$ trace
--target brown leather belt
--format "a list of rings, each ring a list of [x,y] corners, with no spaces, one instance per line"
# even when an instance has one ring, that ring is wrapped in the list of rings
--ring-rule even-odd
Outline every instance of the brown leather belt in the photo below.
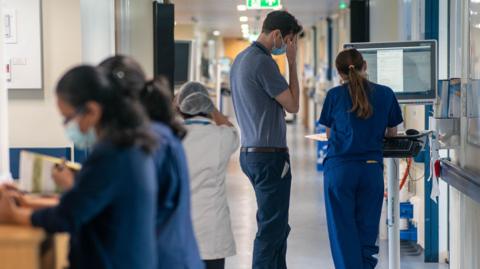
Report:
[[[288,148],[281,148],[263,147],[242,147],[240,152],[247,153],[287,153],[289,152]]]

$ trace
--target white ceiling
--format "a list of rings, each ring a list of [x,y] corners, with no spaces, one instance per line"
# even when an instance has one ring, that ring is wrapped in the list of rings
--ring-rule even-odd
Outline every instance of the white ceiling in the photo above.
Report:
[[[242,36],[239,18],[241,16],[248,16],[251,32],[256,29],[260,28],[262,19],[270,11],[237,11],[237,5],[241,4],[245,4],[246,0],[175,0],[175,15],[177,23],[184,24],[189,24],[194,23],[209,31],[217,30],[221,31],[222,36],[234,36],[238,37]],[[322,17],[337,10],[340,0],[282,0],[282,6],[291,13],[305,26],[310,26]]]

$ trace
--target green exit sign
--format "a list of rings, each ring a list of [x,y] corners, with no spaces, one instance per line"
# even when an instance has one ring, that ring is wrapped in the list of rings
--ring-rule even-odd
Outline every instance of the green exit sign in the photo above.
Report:
[[[281,1],[279,0],[247,0],[247,8],[250,9],[274,9],[281,8]]]

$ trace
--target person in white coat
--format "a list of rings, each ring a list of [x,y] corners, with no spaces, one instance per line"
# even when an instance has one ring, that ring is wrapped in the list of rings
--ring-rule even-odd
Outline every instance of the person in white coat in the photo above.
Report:
[[[225,265],[225,258],[236,254],[235,242],[231,226],[229,209],[227,200],[225,183],[227,169],[230,158],[239,147],[239,136],[237,130],[229,120],[215,108],[206,88],[199,82],[189,82],[182,86],[175,102],[180,113],[184,119],[184,123],[187,130],[187,135],[183,141],[189,167],[190,174],[192,202],[192,215],[195,234],[199,245],[201,256],[205,263],[207,269],[223,269]]]

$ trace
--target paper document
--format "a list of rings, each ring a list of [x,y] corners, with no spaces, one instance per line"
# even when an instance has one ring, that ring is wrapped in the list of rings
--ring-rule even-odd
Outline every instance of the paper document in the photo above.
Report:
[[[319,134],[313,134],[305,136],[307,139],[311,139],[317,141],[324,141],[324,142],[328,141],[328,139],[326,133],[321,133]]]
[[[399,50],[379,50],[377,53],[377,83],[390,87],[393,91],[398,92],[404,92],[403,63],[403,50]]]
[[[32,193],[56,193],[62,191],[55,183],[51,176],[53,167],[57,164],[61,164],[64,162],[62,159],[26,151],[21,151],[20,156],[19,187],[22,191],[26,191]],[[65,165],[72,170],[77,171],[81,169],[81,165],[73,162],[66,162]]]
[[[451,118],[460,118],[461,116],[461,79],[457,78],[452,78],[454,79],[450,79],[448,94],[449,92],[448,102],[449,100],[448,109],[448,117]]]
[[[285,162],[285,163],[281,176],[282,179],[286,176],[290,168],[290,166],[288,162]]]

